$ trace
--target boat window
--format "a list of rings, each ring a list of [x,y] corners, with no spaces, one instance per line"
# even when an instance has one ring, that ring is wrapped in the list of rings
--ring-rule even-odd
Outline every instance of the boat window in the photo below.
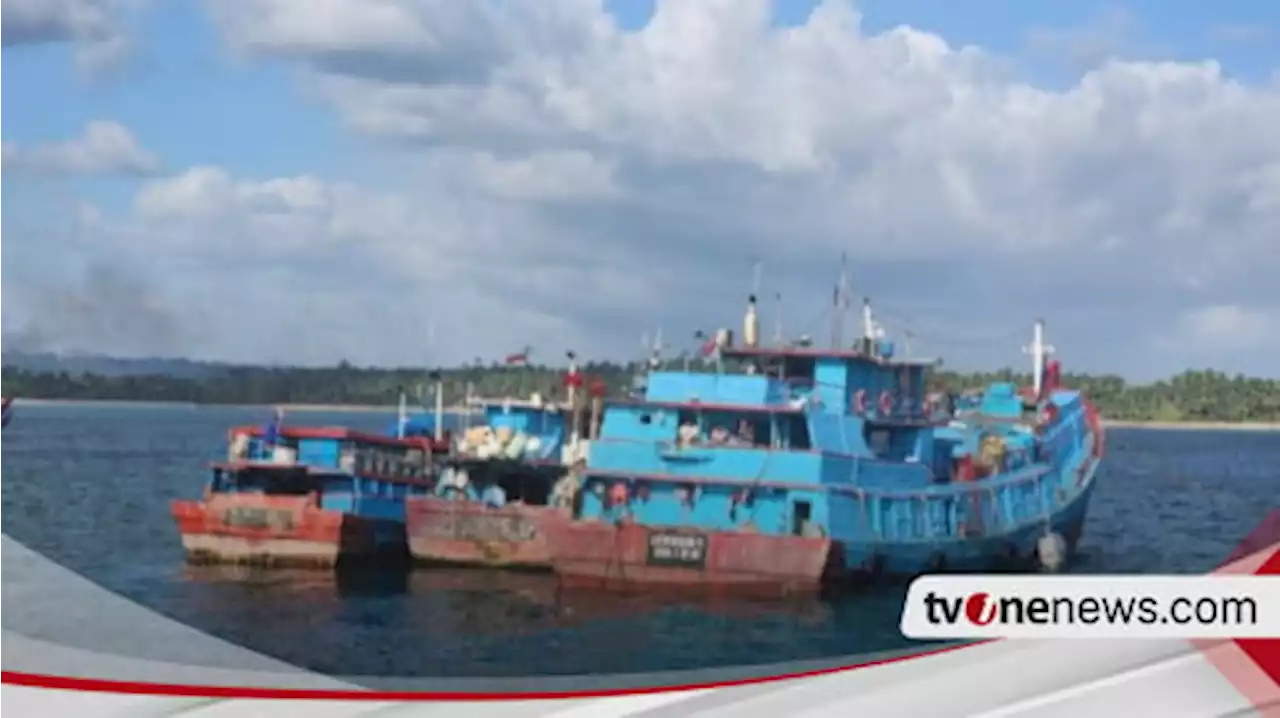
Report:
[[[780,378],[784,378],[786,373],[785,360],[775,357],[766,359],[761,362],[763,371],[767,376]]]
[[[789,444],[791,449],[796,450],[807,450],[811,449],[811,438],[809,434],[807,422],[803,416],[789,416],[788,423]]]
[[[250,470],[240,483],[249,485],[260,489],[265,493],[272,495],[304,495],[316,489],[314,480],[304,471],[281,471],[277,470],[257,471]]]
[[[698,443],[703,439],[701,428],[698,423],[697,416],[691,411],[683,410],[678,412],[676,433],[677,443],[681,445],[690,445]]]
[[[787,357],[783,365],[784,379],[804,384],[810,384],[815,380],[816,362],[813,357]]]
[[[647,413],[644,413],[639,416],[639,422],[643,425],[649,425],[652,423],[652,419],[651,415]]]
[[[793,506],[792,534],[799,536],[804,535],[806,528],[811,516],[811,504],[807,501],[796,501]]]
[[[868,427],[865,438],[869,449],[878,456],[883,456],[889,451],[891,444],[891,439],[890,430],[883,428],[872,428]]]

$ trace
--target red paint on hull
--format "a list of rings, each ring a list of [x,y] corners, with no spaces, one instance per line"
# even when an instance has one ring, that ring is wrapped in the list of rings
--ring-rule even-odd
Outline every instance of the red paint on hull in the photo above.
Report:
[[[553,568],[566,585],[624,589],[637,587],[776,595],[812,593],[818,591],[832,555],[832,544],[828,539],[793,536],[775,536],[739,531],[706,532],[686,529],[648,527],[628,522],[613,524],[596,521],[563,520],[547,523]],[[705,559],[700,565],[691,567],[663,564],[651,559],[651,541],[662,535],[675,535],[705,542]]]
[[[236,563],[266,565],[333,567],[342,559],[372,557],[389,547],[378,544],[377,535],[381,524],[390,523],[319,508],[313,496],[275,496],[255,494],[214,494],[201,501],[173,501],[171,510],[191,563]]]
[[[570,516],[567,509],[519,504],[510,504],[496,509],[479,502],[447,500],[433,497],[408,499],[406,506],[406,528],[411,556],[421,562],[463,566],[545,569],[551,568],[551,554],[548,542],[547,524],[566,521]]]

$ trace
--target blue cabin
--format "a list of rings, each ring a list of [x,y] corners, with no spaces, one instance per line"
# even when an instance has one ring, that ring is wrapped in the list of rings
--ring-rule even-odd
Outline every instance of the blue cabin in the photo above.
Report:
[[[402,560],[409,557],[406,528],[406,503],[413,496],[428,496],[435,484],[437,444],[424,438],[401,439],[334,428],[279,427],[278,419],[267,427],[239,427],[230,432],[227,459],[214,464],[201,501],[175,500],[171,508],[189,561],[337,566],[354,558],[359,563],[374,559]]]
[[[824,537],[830,541],[836,574],[892,573],[911,574],[941,569],[976,570],[1040,555],[1044,536],[1055,536],[1073,549],[1080,532],[1100,448],[1100,427],[1086,399],[1078,392],[1046,387],[1030,400],[1010,384],[987,387],[965,414],[938,411],[926,398],[926,371],[932,362],[895,358],[892,343],[865,338],[857,348],[823,350],[805,346],[720,346],[714,372],[656,371],[649,373],[636,396],[607,405],[598,439],[591,442],[577,519],[715,532],[747,532],[778,537]]]
[[[337,428],[284,427],[270,444],[263,440],[260,427],[238,427],[231,431],[228,461],[216,464],[208,489],[215,494],[254,493],[272,495],[317,495],[320,509],[401,524],[405,521],[404,503],[407,497],[430,494],[434,484],[433,443],[420,439],[402,440]]]

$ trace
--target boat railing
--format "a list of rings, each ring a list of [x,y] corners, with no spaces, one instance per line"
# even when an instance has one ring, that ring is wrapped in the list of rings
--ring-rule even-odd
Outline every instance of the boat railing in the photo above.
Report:
[[[1029,483],[1037,483],[1054,471],[1045,465],[1034,465],[1007,474],[989,478],[978,482],[951,482],[912,489],[901,489],[886,487],[873,487],[834,485],[830,488],[842,493],[849,493],[868,499],[912,500],[925,499],[933,500],[962,498],[993,491],[999,491]]]

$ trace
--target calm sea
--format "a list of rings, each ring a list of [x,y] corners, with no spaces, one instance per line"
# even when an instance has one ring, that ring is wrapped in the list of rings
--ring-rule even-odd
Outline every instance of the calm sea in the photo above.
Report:
[[[420,570],[396,574],[342,577],[315,571],[275,572],[187,568],[168,509],[171,499],[199,496],[207,462],[224,456],[227,427],[267,420],[267,411],[237,408],[18,406],[14,420],[4,431],[3,532],[99,584],[183,622],[258,651],[322,672],[343,675],[494,676],[650,671],[808,659],[900,648],[908,644],[897,631],[904,588],[886,587],[854,595],[795,603],[675,603],[557,592],[554,578],[471,571]],[[1109,435],[1109,454],[1090,513],[1077,572],[1203,572],[1216,566],[1276,505],[1280,488],[1280,433],[1113,429]],[[395,417],[369,413],[293,414],[292,421],[386,431]]]

